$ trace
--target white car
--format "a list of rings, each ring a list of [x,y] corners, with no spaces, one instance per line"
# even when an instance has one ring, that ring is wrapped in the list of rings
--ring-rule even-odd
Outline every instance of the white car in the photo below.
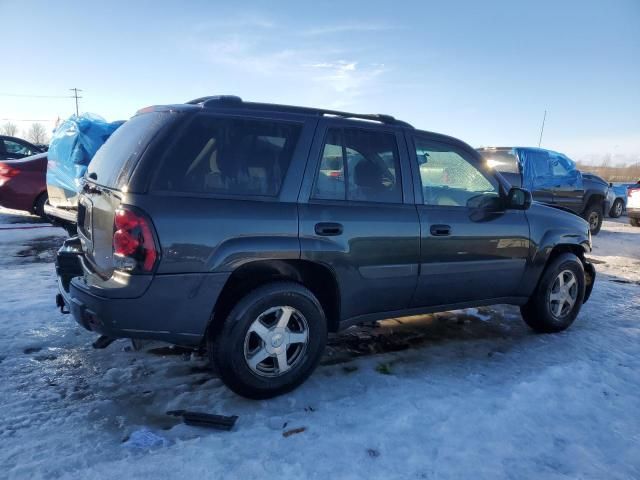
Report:
[[[627,190],[627,205],[626,203],[627,214],[630,220],[630,224],[636,227],[640,227],[640,180],[636,186],[630,186]]]

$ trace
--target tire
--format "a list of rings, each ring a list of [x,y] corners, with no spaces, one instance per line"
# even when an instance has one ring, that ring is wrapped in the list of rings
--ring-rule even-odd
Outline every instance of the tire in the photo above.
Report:
[[[635,227],[640,227],[640,218],[638,218],[630,217],[629,220],[631,225]]]
[[[601,228],[603,220],[603,208],[601,204],[595,203],[588,206],[586,210],[584,211],[583,218],[589,223],[589,227],[592,235],[597,235]]]
[[[48,221],[48,217],[44,211],[44,207],[48,199],[47,192],[43,192],[37,197],[33,208],[33,212],[42,219]]]
[[[555,333],[567,329],[574,321],[581,309],[585,293],[585,274],[583,264],[574,254],[564,253],[552,261],[546,268],[534,292],[527,304],[521,306],[521,314],[526,324],[538,333]],[[563,297],[562,292],[556,290],[559,285],[559,278],[562,273],[565,283],[571,276],[575,280],[574,287],[569,288],[567,294],[573,297],[572,306],[564,300],[558,312],[559,300],[553,300],[553,295]]]
[[[320,361],[327,340],[327,325],[322,306],[310,291],[297,283],[289,282],[277,282],[256,289],[245,296],[231,310],[218,334],[212,334],[209,339],[209,355],[223,382],[238,395],[253,399],[267,399],[289,392],[305,381],[312,373]],[[286,310],[289,320],[285,327],[277,323],[284,315]],[[306,328],[306,343],[294,341],[305,336]]]
[[[622,199],[616,199],[613,204],[609,213],[609,216],[613,218],[619,218],[622,214],[624,209],[624,205]]]

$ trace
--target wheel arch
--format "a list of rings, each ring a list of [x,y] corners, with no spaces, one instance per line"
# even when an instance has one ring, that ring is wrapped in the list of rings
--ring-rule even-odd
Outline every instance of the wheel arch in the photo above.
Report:
[[[595,204],[604,202],[606,198],[606,194],[602,192],[598,191],[587,191],[585,194],[585,200],[583,212],[587,210],[586,209]],[[605,213],[607,212],[602,212]]]
[[[586,290],[583,302],[587,301],[591,293],[595,279],[595,269],[591,263],[586,259],[586,254],[590,252],[590,248],[588,245],[588,240],[583,242],[575,242],[565,241],[552,244],[543,249],[539,250],[540,257],[534,260],[533,274],[529,278],[528,287],[529,285],[529,295],[533,294],[547,267],[559,257],[567,253],[575,255],[581,262],[585,271],[585,276]]]
[[[227,280],[216,302],[205,334],[205,338],[216,335],[220,330],[226,317],[236,303],[249,292],[264,285],[279,281],[293,281],[309,289],[316,297],[323,309],[327,322],[327,327],[330,332],[338,331],[340,318],[340,297],[336,274],[327,266],[320,263],[298,259],[294,260],[286,259],[278,260],[268,259],[248,262],[236,268]]]

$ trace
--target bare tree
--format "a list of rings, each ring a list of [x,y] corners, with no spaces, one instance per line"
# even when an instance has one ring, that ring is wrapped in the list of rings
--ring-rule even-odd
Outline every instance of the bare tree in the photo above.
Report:
[[[0,131],[5,135],[10,136],[16,136],[18,130],[17,125],[9,121],[7,121],[2,127]]]
[[[48,142],[48,138],[47,131],[44,125],[36,122],[32,124],[27,133],[28,140],[35,144],[43,144]]]

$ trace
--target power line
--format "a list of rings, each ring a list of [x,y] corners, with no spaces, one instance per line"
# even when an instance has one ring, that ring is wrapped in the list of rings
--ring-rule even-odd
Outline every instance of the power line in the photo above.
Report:
[[[55,121],[50,118],[48,119],[27,119],[7,118],[0,118],[0,121],[6,121],[27,122],[46,122]]]
[[[0,96],[9,97],[33,98],[74,98],[74,96],[49,95],[39,95],[23,94],[1,93],[0,92]]]

